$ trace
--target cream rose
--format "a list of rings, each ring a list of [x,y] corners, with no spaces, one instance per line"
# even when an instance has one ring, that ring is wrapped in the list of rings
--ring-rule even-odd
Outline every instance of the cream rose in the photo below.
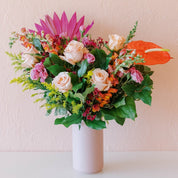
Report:
[[[111,50],[113,50],[117,51],[122,48],[125,41],[125,38],[116,34],[111,34],[113,35],[109,35],[109,41],[108,45]]]
[[[101,91],[106,91],[111,87],[111,83],[108,79],[109,75],[106,71],[99,68],[96,68],[93,72],[93,74],[91,80],[92,84],[95,84],[95,88],[97,88]]]
[[[76,63],[81,61],[83,57],[84,51],[85,49],[83,43],[73,40],[67,45],[67,46],[64,51],[64,57],[59,56],[62,58],[62,59],[68,62],[73,65],[77,64]]]
[[[39,62],[38,61],[35,57],[30,54],[34,54],[39,52],[33,47],[29,48],[22,54],[22,60],[25,62],[22,63],[22,67],[27,68],[34,67],[35,63]]]
[[[67,92],[67,91],[72,89],[71,77],[69,76],[68,72],[61,72],[53,79],[52,84],[54,84],[56,88],[58,88],[60,92],[65,93],[63,92]]]

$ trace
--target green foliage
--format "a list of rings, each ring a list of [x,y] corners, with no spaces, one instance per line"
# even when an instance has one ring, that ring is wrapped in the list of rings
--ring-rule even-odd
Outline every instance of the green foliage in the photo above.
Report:
[[[115,120],[117,123],[123,126],[125,122],[126,119],[125,118],[117,117],[116,116]]]
[[[37,38],[33,38],[33,44],[37,50],[39,50],[41,52],[45,51],[44,50],[39,39]]]
[[[121,97],[123,98],[120,98],[113,104],[115,108],[117,108],[126,104],[125,99],[125,97]]]
[[[86,73],[88,65],[87,59],[86,59],[82,61],[80,69],[78,71],[78,76],[81,77]]]
[[[118,71],[123,69],[124,68],[130,68],[130,66],[134,65],[136,63],[143,63],[144,62],[144,58],[141,58],[143,57],[139,55],[135,56],[134,55],[133,53],[129,53],[129,55],[128,53],[125,57],[128,59],[126,60],[122,63],[118,65],[117,66],[114,72],[115,75]]]
[[[43,64],[45,67],[46,68],[52,65],[51,61],[49,57],[47,57],[44,62]]]
[[[81,83],[78,83],[74,85],[73,86],[72,90],[75,92],[76,92],[80,89],[81,89],[83,85],[82,81]]]
[[[94,91],[94,85],[90,86],[92,87],[86,88],[86,89],[84,93],[83,94],[84,98],[86,98],[88,94],[89,94]]]
[[[97,48],[91,51],[91,53],[95,56],[95,60],[94,64],[95,68],[107,69],[108,65],[106,64],[110,63],[107,61],[110,60],[108,57],[106,61],[106,58],[107,56],[104,50],[98,49]]]
[[[130,96],[134,97],[135,100],[138,99],[142,100],[145,104],[151,105],[151,99],[152,99],[151,97],[153,81],[151,80],[149,75],[147,73],[144,77],[144,79],[141,84],[136,83],[133,81],[131,81],[123,85],[122,88],[126,93],[129,97]]]
[[[77,114],[78,114],[83,105],[81,102],[80,104],[76,104],[72,105],[72,109],[73,107],[72,112],[72,113]]]
[[[136,65],[135,68],[140,71],[143,75],[144,76],[148,74],[150,77],[153,73],[153,71],[151,71],[151,70],[148,66],[142,65]]]
[[[123,44],[125,45],[129,43],[130,41],[135,35],[138,23],[138,22],[137,20],[133,28],[130,32],[126,39],[125,43]]]
[[[135,119],[137,116],[136,112],[136,108],[134,100],[132,97],[127,96],[125,99],[126,103],[125,105],[119,107],[118,109],[119,113],[118,111],[118,116],[122,118],[131,118],[132,120],[136,120]]]
[[[54,124],[56,125],[61,124],[62,124],[67,128],[73,124],[80,124],[82,120],[82,118],[81,114],[73,114],[67,117],[58,118],[56,119]]]
[[[92,120],[94,121],[89,120],[85,120],[86,125],[91,128],[93,129],[100,130],[106,128],[106,123],[104,121],[100,120]]]
[[[123,125],[125,121],[125,118],[131,118],[133,121],[137,115],[136,113],[136,109],[134,99],[131,97],[127,96],[125,99],[125,104],[123,104],[117,107],[118,108],[106,109],[102,109],[102,113],[106,121],[107,120],[114,120],[121,125]]]
[[[120,117],[119,114],[120,111],[119,108],[115,109],[115,108],[111,109],[102,109],[102,114],[104,117],[104,118],[106,121],[111,120],[115,120],[118,124],[123,125],[125,121],[125,118]]]
[[[57,64],[53,65],[49,66],[51,67],[47,67],[48,71],[53,75],[56,76],[61,72],[62,72],[66,71],[64,67],[62,66],[60,66]]]
[[[18,55],[7,52],[6,53],[10,58],[12,61],[12,66],[14,66],[15,71],[23,70],[22,63],[25,61],[22,60],[20,52]]]

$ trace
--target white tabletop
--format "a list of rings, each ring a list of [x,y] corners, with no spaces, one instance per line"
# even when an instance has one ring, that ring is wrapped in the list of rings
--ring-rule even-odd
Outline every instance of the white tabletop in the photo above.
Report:
[[[159,178],[178,178],[178,152],[121,152],[105,153],[105,163],[103,171],[101,173],[89,175],[76,172],[72,167],[72,154],[69,152],[0,152],[0,178],[90,178],[88,177],[97,178]]]

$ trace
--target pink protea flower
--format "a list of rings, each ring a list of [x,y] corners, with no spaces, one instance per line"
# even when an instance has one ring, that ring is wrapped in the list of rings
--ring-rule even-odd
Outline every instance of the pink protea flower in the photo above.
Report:
[[[133,80],[137,83],[141,83],[143,80],[144,79],[140,71],[136,70],[135,67],[133,67],[129,69],[129,71]]]
[[[87,61],[90,65],[90,63],[94,63],[95,61],[95,56],[94,55],[90,53],[86,53],[85,55],[84,53],[84,59],[87,59]]]
[[[38,80],[40,77],[40,82],[45,82],[45,80],[48,76],[48,74],[42,62],[39,63],[38,62],[32,70],[31,69],[30,76],[32,80]]]
[[[69,37],[70,39],[71,40],[76,37],[79,41],[81,37],[81,34],[79,28],[84,25],[84,20],[85,16],[83,16],[77,23],[77,19],[76,12],[75,12],[70,20],[68,20],[65,12],[63,12],[61,19],[58,16],[54,11],[53,19],[48,15],[45,16],[45,21],[41,19],[40,21],[41,25],[37,24],[35,24],[36,29],[39,34],[43,31],[45,35],[48,34],[52,36],[53,37],[57,36],[61,37],[62,36]],[[95,23],[93,22],[85,28],[85,31],[83,35],[87,34],[87,33],[93,25]],[[33,32],[32,29],[31,32]]]

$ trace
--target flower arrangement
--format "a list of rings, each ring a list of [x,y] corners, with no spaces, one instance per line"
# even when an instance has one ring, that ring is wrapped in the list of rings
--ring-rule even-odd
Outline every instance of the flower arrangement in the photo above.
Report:
[[[101,129],[106,128],[106,123],[110,120],[115,120],[118,124],[123,125],[127,117],[133,120],[137,117],[135,102],[141,100],[146,104],[151,105],[151,97],[153,82],[150,77],[154,73],[147,65],[163,64],[169,61],[171,58],[167,50],[151,42],[137,41],[130,41],[135,35],[137,25],[137,21],[127,38],[115,34],[109,35],[109,42],[105,41],[100,37],[94,40],[88,33],[94,22],[87,26],[84,26],[84,15],[78,22],[75,12],[69,21],[64,11],[60,20],[55,12],[52,18],[46,14],[45,20],[40,20],[41,25],[35,23],[36,31],[24,28],[21,29],[21,33],[12,33],[13,36],[10,39],[10,48],[18,40],[24,48],[23,52],[17,55],[11,53],[7,53],[11,58],[16,71],[21,70],[22,74],[18,77],[12,80],[11,83],[21,83],[25,90],[33,90],[38,91],[32,95],[40,97],[34,102],[43,101],[41,107],[45,107],[48,115],[54,110],[55,116],[62,115],[63,117],[55,119],[55,124],[63,124],[66,128],[73,124],[81,125],[82,119],[88,127],[95,129]]]

